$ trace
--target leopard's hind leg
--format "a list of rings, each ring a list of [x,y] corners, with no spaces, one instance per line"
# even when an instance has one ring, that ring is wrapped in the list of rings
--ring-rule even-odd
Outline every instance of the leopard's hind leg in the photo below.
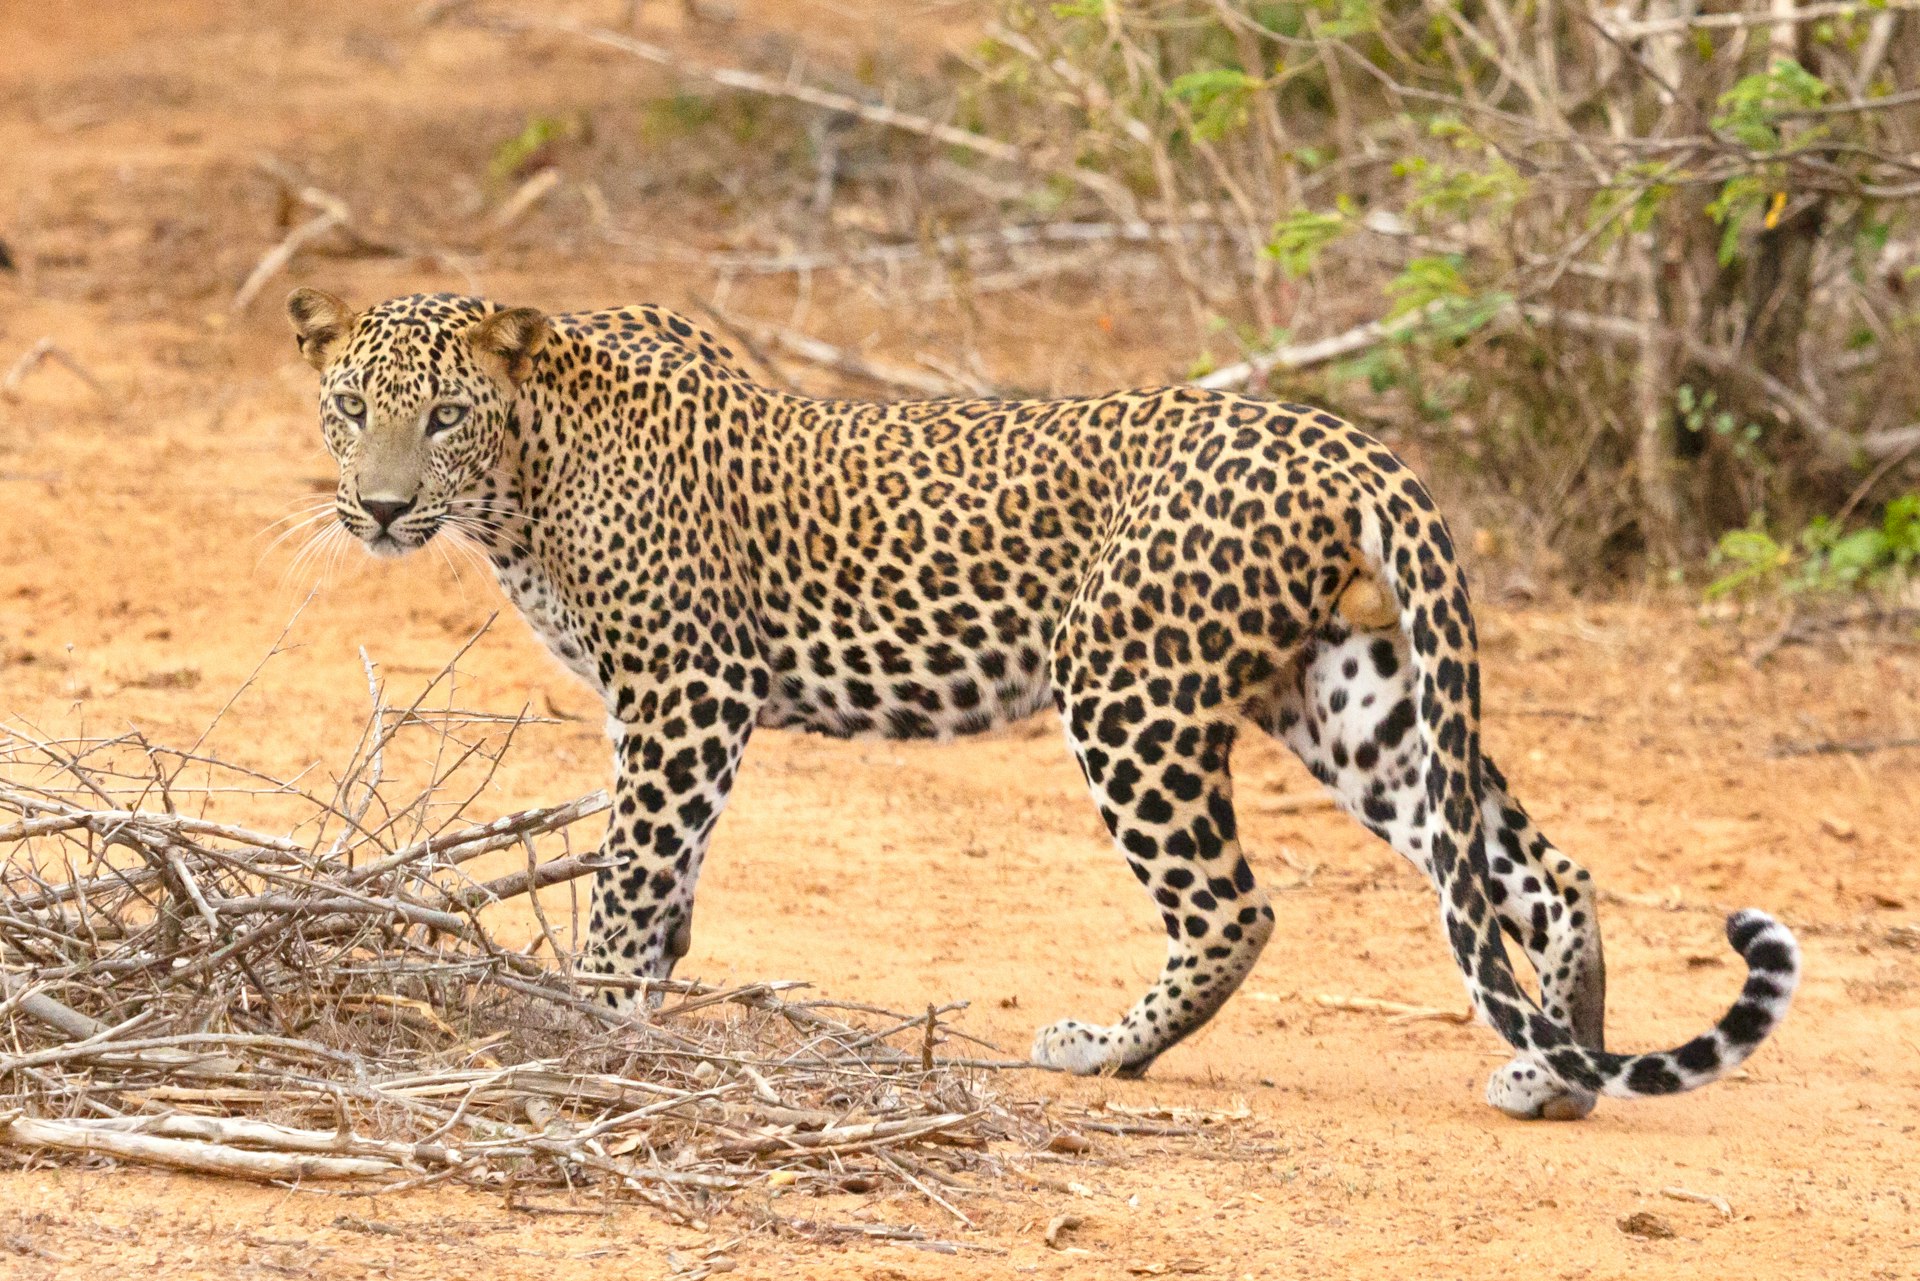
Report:
[[[1175,624],[1137,629],[1159,641],[1154,654],[1120,628],[1130,627],[1097,576],[1089,594],[1078,601],[1056,636],[1052,683],[1070,744],[1109,831],[1160,911],[1168,938],[1166,963],[1157,981],[1115,1025],[1098,1025],[1067,1019],[1040,1030],[1032,1047],[1033,1062],[1079,1074],[1141,1075],[1159,1055],[1209,1020],[1250,972],[1274,928],[1274,915],[1240,848],[1228,765],[1241,717],[1234,689],[1197,659],[1186,639],[1172,640]],[[1251,654],[1228,669],[1277,672],[1281,665]],[[1111,645],[1146,670],[1110,663]]]
[[[1405,636],[1397,629],[1371,631],[1334,620],[1309,643],[1295,680],[1274,706],[1262,710],[1261,721],[1290,746],[1345,810],[1430,877],[1422,739],[1415,731],[1418,699]],[[1482,806],[1490,873],[1489,898],[1507,935],[1523,949],[1538,973],[1543,1012],[1569,1028],[1579,1044],[1603,1048],[1605,973],[1591,876],[1551,845],[1510,794],[1498,769],[1483,756]],[[1594,1096],[1553,1086],[1535,1067],[1517,1059],[1492,1076],[1487,1101],[1512,1116],[1575,1119],[1592,1111]]]

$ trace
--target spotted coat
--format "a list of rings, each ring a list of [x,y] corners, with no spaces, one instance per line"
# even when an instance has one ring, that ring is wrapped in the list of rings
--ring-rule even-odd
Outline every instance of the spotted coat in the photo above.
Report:
[[[1793,936],[1762,912],[1736,913],[1727,935],[1750,969],[1742,995],[1716,1026],[1673,1051],[1624,1056],[1603,1050],[1604,972],[1591,878],[1541,835],[1480,748],[1480,672],[1467,588],[1445,525],[1424,487],[1388,449],[1337,417],[1308,407],[1176,386],[1060,400],[869,403],[810,399],[755,385],[712,337],[677,315],[649,306],[550,317],[452,295],[400,297],[356,315],[332,296],[301,289],[288,302],[303,352],[320,372],[323,431],[340,467],[339,518],[376,553],[400,554],[445,531],[479,544],[532,629],[605,703],[616,763],[616,798],[591,918],[590,969],[615,976],[664,976],[687,950],[699,867],[755,726],[795,727],[836,737],[941,738],[986,730],[1053,704],[1105,825],[1160,912],[1169,942],[1165,970],[1117,1024],[1053,1023],[1035,1038],[1035,1061],[1079,1073],[1135,1075],[1209,1019],[1247,976],[1275,927],[1239,841],[1229,766],[1238,735],[1253,726],[1285,740],[1349,812],[1429,876],[1473,1007],[1518,1053],[1489,1083],[1488,1100],[1515,1115],[1582,1116],[1599,1092],[1625,1097],[1690,1090],[1724,1075],[1749,1054],[1782,1018],[1800,973]],[[1515,980],[1502,931],[1538,970],[1539,1002]]]

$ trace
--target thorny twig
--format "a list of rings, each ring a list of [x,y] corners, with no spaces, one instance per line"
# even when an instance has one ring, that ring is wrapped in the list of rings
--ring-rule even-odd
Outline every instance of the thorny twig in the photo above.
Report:
[[[260,769],[228,764],[202,743],[186,754],[208,765],[204,815],[151,807],[154,747],[140,735],[67,741],[0,726],[0,1146],[31,1154],[102,1157],[282,1183],[334,1180],[399,1187],[450,1179],[527,1199],[563,1190],[638,1201],[685,1222],[704,1218],[715,1200],[780,1170],[912,1189],[961,1220],[955,1173],[996,1173],[990,1140],[1041,1146],[1048,1130],[1033,1111],[999,1101],[980,1073],[1012,1062],[937,1056],[954,1004],[912,1016],[789,997],[795,983],[716,988],[685,981],[618,982],[573,974],[575,944],[538,910],[536,892],[598,871],[595,856],[540,857],[541,846],[608,807],[604,793],[484,820],[472,815],[471,774],[490,775],[520,718],[419,714],[429,695],[453,682],[451,663],[398,708],[366,663],[374,706],[330,800],[295,787],[259,788]],[[502,937],[501,903],[532,899],[538,934],[525,951]],[[436,819],[410,844],[391,840],[392,823],[406,813]],[[615,1010],[598,994],[636,987],[640,1015]],[[490,875],[463,870],[490,854],[505,856]]]

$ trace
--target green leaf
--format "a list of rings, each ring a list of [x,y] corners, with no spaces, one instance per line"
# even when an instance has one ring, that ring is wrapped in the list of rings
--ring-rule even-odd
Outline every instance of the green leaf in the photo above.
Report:
[[[519,134],[500,143],[495,149],[489,161],[488,177],[497,183],[506,181],[518,175],[519,171],[544,148],[553,142],[571,136],[576,130],[568,121],[549,116],[535,116],[530,118]]]
[[[1712,564],[1733,566],[1732,571],[1715,580],[1706,589],[1705,594],[1710,599],[1751,587],[1778,575],[1793,564],[1795,554],[1759,527],[1730,531],[1722,535],[1711,556]]]
[[[1776,59],[1767,71],[1742,77],[1717,100],[1721,113],[1713,118],[1714,127],[1728,132],[1743,145],[1757,151],[1777,151],[1783,146],[1779,123],[1785,114],[1817,106],[1831,94],[1831,88],[1793,59]]]
[[[1768,196],[1768,185],[1758,175],[1746,174],[1735,177],[1724,184],[1719,195],[1706,208],[1706,212],[1723,226],[1717,258],[1722,266],[1730,265],[1737,259],[1741,234],[1746,226],[1758,217]]]
[[[1890,550],[1884,532],[1878,529],[1866,529],[1844,536],[1827,549],[1825,556],[1826,563],[1832,573],[1846,583],[1856,582],[1868,572],[1881,566],[1890,559]]]
[[[1389,315],[1395,317],[1423,308],[1436,301],[1469,297],[1472,292],[1461,272],[1463,260],[1459,254],[1421,256],[1410,259],[1402,273],[1386,284],[1387,292],[1392,300]]]
[[[1440,299],[1424,327],[1425,333],[1442,342],[1460,343],[1492,322],[1513,302],[1511,293],[1493,291],[1457,299]]]
[[[1270,242],[1263,248],[1264,255],[1277,261],[1286,275],[1297,279],[1311,271],[1321,250],[1351,229],[1349,221],[1343,214],[1299,210],[1275,224]]]
[[[1186,73],[1176,78],[1167,89],[1168,97],[1187,103],[1195,113],[1195,130],[1203,139],[1218,140],[1246,123],[1253,94],[1261,89],[1264,83],[1238,68],[1215,68]]]
[[[1500,217],[1513,208],[1528,191],[1528,182],[1513,166],[1493,152],[1488,154],[1485,169],[1444,161],[1429,161],[1417,157],[1396,166],[1396,172],[1411,179],[1412,193],[1407,205],[1408,212],[1432,214],[1444,219]]]

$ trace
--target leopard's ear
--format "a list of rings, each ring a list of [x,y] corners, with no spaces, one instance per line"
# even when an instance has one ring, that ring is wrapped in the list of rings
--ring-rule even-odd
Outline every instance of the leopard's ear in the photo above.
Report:
[[[518,307],[494,312],[477,323],[468,331],[467,340],[478,352],[500,361],[509,380],[518,386],[531,372],[534,359],[546,345],[551,335],[551,328],[547,317],[535,308]]]
[[[286,308],[302,356],[317,370],[324,370],[351,331],[355,316],[341,299],[329,293],[309,287],[300,287],[287,297]]]

